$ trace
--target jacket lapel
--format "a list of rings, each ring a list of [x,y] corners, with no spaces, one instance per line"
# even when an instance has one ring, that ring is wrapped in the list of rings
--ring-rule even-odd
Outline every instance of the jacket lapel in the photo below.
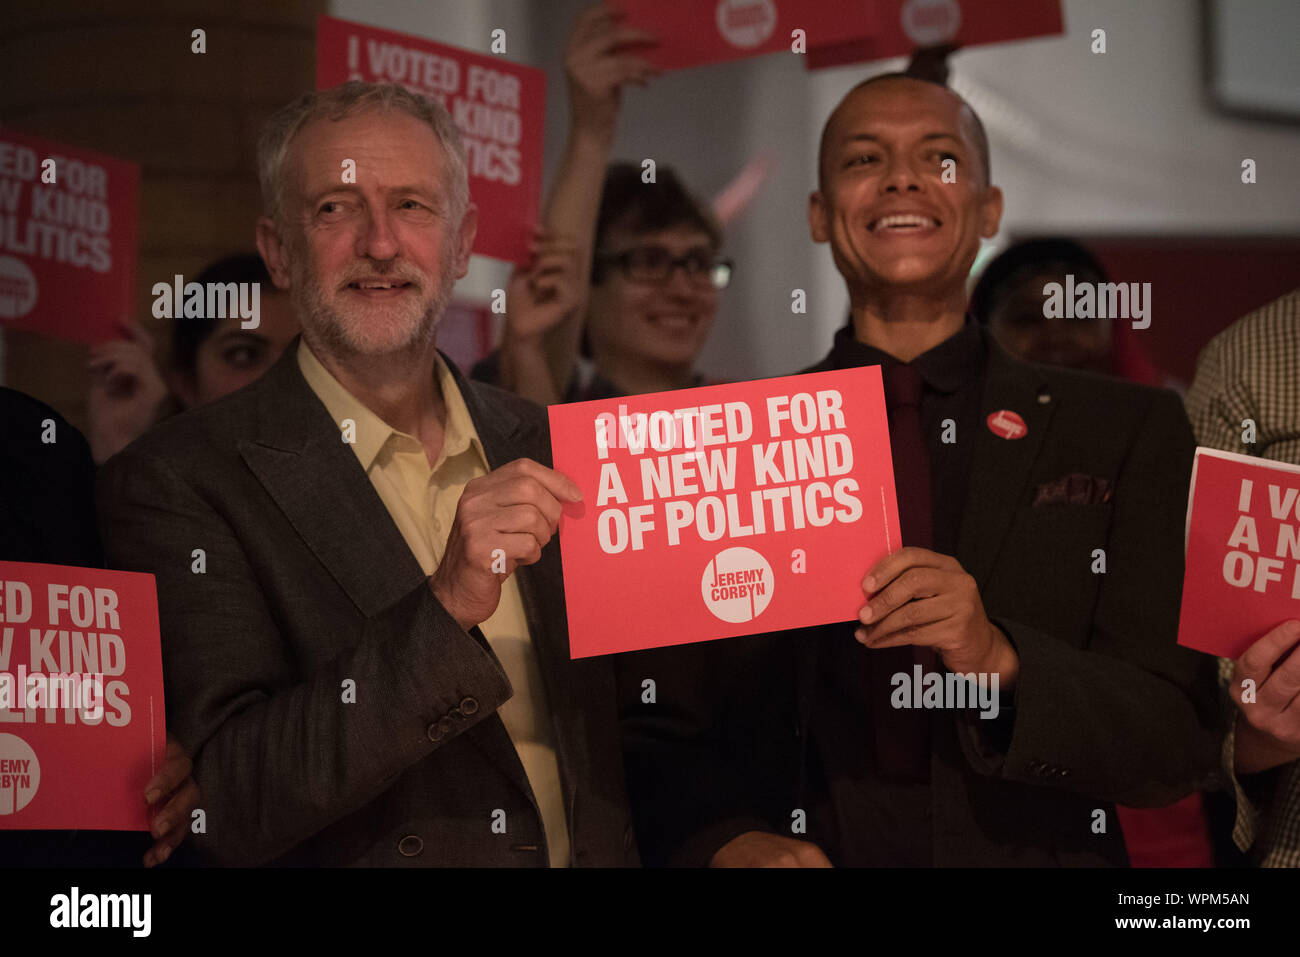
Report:
[[[312,552],[366,617],[374,617],[407,595],[425,580],[425,575],[352,450],[342,439],[340,429],[303,377],[296,361],[297,339],[258,384],[258,421],[255,437],[240,444],[241,456]],[[526,794],[532,794],[526,774],[500,719],[493,718],[464,732]],[[481,433],[492,467],[500,463],[492,458],[503,449],[498,432],[516,418],[471,404],[476,427],[492,435],[493,446]],[[485,638],[476,627],[470,632],[491,653]],[[457,373],[457,382],[470,405],[470,391]]]
[[[554,733],[566,811],[572,832],[578,781],[591,780],[587,761],[590,750],[582,709],[574,703],[586,700],[614,702],[614,688],[609,669],[591,660],[571,661],[565,612],[558,537],[551,540],[537,564],[517,567],[515,575],[542,677]],[[449,360],[448,364],[456,379],[492,470],[525,455],[549,466],[551,460],[545,431],[530,435],[528,424],[503,407],[484,400],[476,385],[466,380]]]
[[[1033,365],[1013,359],[989,337],[989,357],[978,428],[956,557],[983,590],[1008,532],[1017,505],[1022,501],[1032,467],[1040,452],[1059,398],[1052,395],[1046,378]],[[1004,409],[1020,414],[1028,430],[1023,438],[1005,439],[993,433],[987,423],[988,415]]]
[[[363,614],[372,617],[395,603],[424,580],[424,574],[349,445],[342,441],[341,431],[303,377],[296,361],[296,339],[258,385],[258,422],[255,436],[239,444],[241,456],[313,553]]]

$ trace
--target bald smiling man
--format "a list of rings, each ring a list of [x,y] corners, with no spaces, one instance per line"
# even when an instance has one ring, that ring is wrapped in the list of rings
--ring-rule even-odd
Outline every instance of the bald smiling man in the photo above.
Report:
[[[992,866],[1123,865],[1128,861],[1113,805],[1158,806],[1216,784],[1223,720],[1215,693],[1214,660],[1176,646],[1184,509],[1195,441],[1174,393],[1016,361],[968,316],[965,282],[982,239],[997,234],[1003,195],[991,182],[987,139],[975,111],[944,86],[893,73],[859,84],[835,108],[822,134],[818,188],[809,199],[809,224],[813,241],[827,243],[849,293],[851,317],[815,371],[879,364],[884,379],[904,547],[863,572],[863,605],[858,621],[624,657],[623,722],[630,783],[643,852],[649,862],[723,866]],[[965,707],[943,694],[901,693],[915,684],[941,690],[970,681]],[[659,703],[643,705],[630,693],[643,677],[658,677]],[[997,707],[970,707],[994,692]]]

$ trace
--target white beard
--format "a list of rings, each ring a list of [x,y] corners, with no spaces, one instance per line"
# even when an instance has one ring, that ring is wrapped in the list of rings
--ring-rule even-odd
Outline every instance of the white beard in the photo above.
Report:
[[[450,246],[445,250],[436,288],[429,276],[409,265],[385,270],[370,268],[367,272],[415,283],[423,293],[419,296],[407,294],[397,301],[368,303],[343,291],[327,296],[307,255],[296,255],[291,266],[293,303],[304,327],[332,353],[339,356],[360,355],[373,356],[428,348],[435,341],[436,327],[452,295],[455,280],[453,250]]]

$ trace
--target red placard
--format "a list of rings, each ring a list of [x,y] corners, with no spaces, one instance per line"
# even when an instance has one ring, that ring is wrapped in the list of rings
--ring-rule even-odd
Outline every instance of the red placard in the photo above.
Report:
[[[545,82],[544,71],[412,36],[322,15],[317,24],[316,89],[333,87],[351,79],[397,83],[414,92],[438,101],[448,109],[464,135],[471,197],[479,211],[474,253],[517,263],[528,262],[528,246],[538,219],[542,174]]]
[[[901,545],[888,431],[879,366],[867,367],[549,407],[554,465],[582,488],[584,502],[567,508],[559,524],[571,652],[574,658],[853,620],[866,600],[860,582],[875,562]]]
[[[144,830],[149,826],[143,788],[164,760],[165,718],[155,581],[153,575],[31,563],[0,562],[0,829],[77,829]]]
[[[810,43],[806,64],[810,70],[911,54],[915,49],[949,44],[966,46],[1062,34],[1064,29],[1060,0],[872,0],[878,28],[870,37],[814,46]]]
[[[1300,619],[1300,466],[1199,447],[1194,462],[1187,523],[1187,551],[1178,640],[1179,644],[1204,652],[1235,659],[1264,634],[1288,619]]]
[[[873,7],[865,0],[664,0],[609,0],[610,7],[623,11],[627,24],[655,35],[659,45],[638,53],[658,68],[671,70],[795,50],[798,38],[802,40],[801,52],[820,46],[838,45],[865,39],[875,32]],[[802,38],[795,37],[794,30],[803,30]]]
[[[0,326],[91,344],[121,337],[116,327],[128,320],[131,310],[137,254],[139,167],[133,163],[7,129],[0,129]]]

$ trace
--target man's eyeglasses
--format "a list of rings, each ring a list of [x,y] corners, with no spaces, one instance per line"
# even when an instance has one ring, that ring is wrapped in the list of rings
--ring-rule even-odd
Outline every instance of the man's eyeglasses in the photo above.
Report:
[[[687,277],[693,284],[718,290],[727,288],[734,268],[731,260],[718,258],[702,251],[694,251],[675,258],[668,249],[660,246],[642,246],[619,253],[596,256],[595,261],[598,266],[613,264],[619,267],[626,278],[632,281],[659,285],[669,281],[674,271],[679,267],[684,269]],[[592,281],[599,281],[599,275],[595,275]]]

